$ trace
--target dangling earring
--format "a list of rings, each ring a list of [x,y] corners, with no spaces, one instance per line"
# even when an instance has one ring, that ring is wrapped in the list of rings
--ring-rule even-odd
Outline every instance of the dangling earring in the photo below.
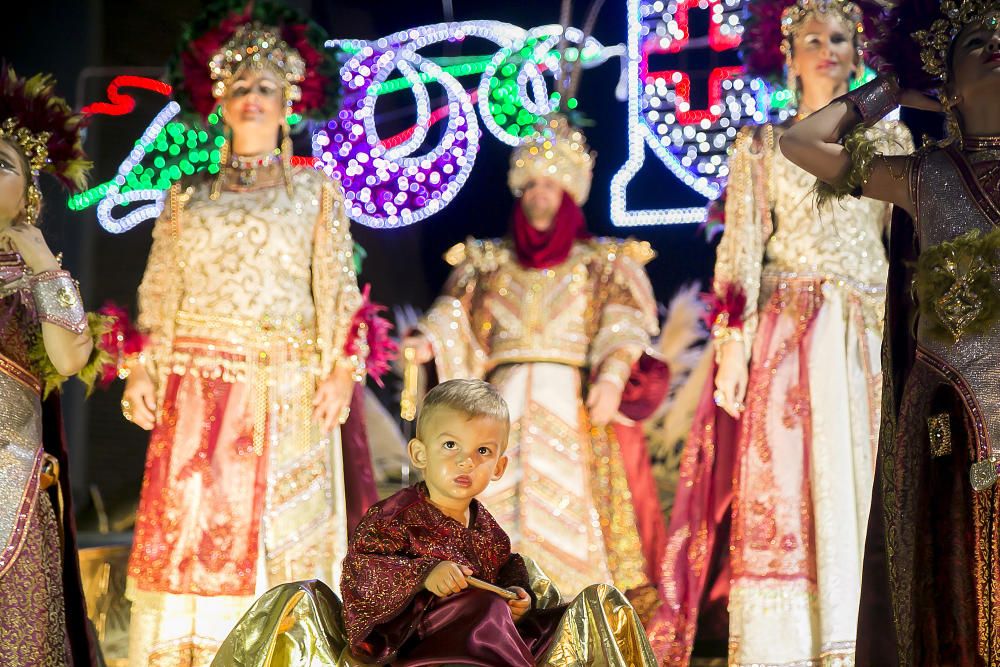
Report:
[[[36,224],[41,203],[41,193],[34,181],[27,187],[24,215],[25,224],[32,227]]]
[[[792,62],[791,47],[790,43],[785,39],[781,45],[781,52],[785,55],[786,89],[792,97],[796,110],[798,106],[799,93],[798,78],[794,71]]]
[[[281,126],[280,157],[287,194],[292,195],[292,169],[293,145],[288,117],[291,113],[291,108],[289,105],[286,109],[286,114]]]
[[[856,85],[861,85],[864,80],[866,72],[866,67],[862,52],[859,48],[857,54],[857,62],[855,70],[855,75]]]
[[[943,92],[939,98],[944,109],[946,120],[946,142],[951,141],[956,142],[959,149],[962,149],[962,136],[960,123],[955,108],[959,101],[957,96],[952,96]]]
[[[230,132],[227,126],[224,125],[223,134],[223,143],[220,149],[220,157],[218,165],[219,169],[210,191],[210,200],[217,200],[220,196],[224,178],[225,170],[230,160],[231,148]]]

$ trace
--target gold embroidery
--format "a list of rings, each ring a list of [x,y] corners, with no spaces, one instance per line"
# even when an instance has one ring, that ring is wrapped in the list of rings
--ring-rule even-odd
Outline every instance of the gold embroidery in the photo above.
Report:
[[[929,417],[927,421],[928,431],[932,456],[937,457],[946,456],[952,454],[952,443],[950,423],[950,416],[946,413],[941,413]]]

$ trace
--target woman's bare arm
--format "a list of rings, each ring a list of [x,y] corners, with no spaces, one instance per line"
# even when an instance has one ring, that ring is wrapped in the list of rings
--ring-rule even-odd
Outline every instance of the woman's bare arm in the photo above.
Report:
[[[834,184],[843,180],[852,166],[852,157],[840,142],[842,137],[861,122],[861,118],[852,104],[840,99],[797,123],[783,134],[779,141],[780,149],[787,159],[826,183]],[[902,208],[912,215],[914,208],[909,188],[909,156],[880,156],[875,157],[871,173],[861,192],[866,196],[891,203]]]

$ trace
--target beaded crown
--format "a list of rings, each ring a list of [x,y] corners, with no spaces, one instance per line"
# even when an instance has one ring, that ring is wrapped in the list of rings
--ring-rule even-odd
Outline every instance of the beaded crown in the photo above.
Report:
[[[925,71],[932,76],[943,81],[947,78],[948,55],[952,41],[964,28],[977,22],[996,28],[1000,14],[1000,4],[995,0],[942,0],[940,4],[940,16],[926,29],[913,32],[913,38],[921,48],[921,62]]]
[[[296,10],[268,0],[216,0],[185,29],[176,52],[168,65],[168,80],[174,87],[175,94],[184,111],[207,117],[215,110],[233,78],[246,66],[265,67],[273,71],[286,86],[286,100],[295,113],[318,119],[328,118],[336,112],[339,67],[331,50],[324,47],[327,36],[321,27]]]
[[[514,195],[520,197],[529,182],[538,177],[545,176],[556,179],[577,205],[582,206],[589,198],[595,156],[587,144],[583,132],[571,125],[566,117],[559,114],[553,114],[545,120],[538,133],[520,145],[511,155],[508,185]]]
[[[288,86],[287,100],[291,103],[301,100],[301,89],[298,84],[305,79],[305,62],[300,54],[277,35],[277,29],[254,22],[239,27],[231,39],[212,58],[209,64],[210,73],[213,80],[213,96],[218,99],[224,97],[228,87],[236,76],[246,67],[259,68],[268,67],[282,79]]]
[[[43,172],[51,174],[70,189],[81,189],[86,183],[86,174],[92,164],[84,156],[81,133],[84,117],[74,112],[65,100],[54,94],[54,81],[50,75],[38,74],[29,78],[19,77],[13,68],[5,64],[0,64],[0,138],[13,142],[20,150],[27,160],[33,176]]]
[[[895,75],[901,87],[944,96],[944,87],[947,82],[951,45],[960,32],[969,26],[979,23],[996,25],[1000,12],[1000,0],[894,0],[883,12],[872,47],[880,68]],[[874,0],[859,0],[868,4]]]
[[[748,16],[746,32],[741,44],[741,57],[752,74],[780,82],[788,58],[791,53],[791,45],[796,33],[811,18],[836,18],[853,28],[859,41],[864,34],[864,13],[857,3],[847,0],[751,0],[747,7]]]

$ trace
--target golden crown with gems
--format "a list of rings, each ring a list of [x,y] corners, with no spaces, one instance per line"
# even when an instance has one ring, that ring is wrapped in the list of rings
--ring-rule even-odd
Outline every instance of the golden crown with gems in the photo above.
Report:
[[[509,188],[515,196],[520,197],[528,184],[538,177],[549,177],[557,180],[578,206],[582,206],[588,199],[591,186],[595,155],[590,149],[582,131],[572,126],[564,115],[554,114],[546,119],[535,136],[522,143],[512,154],[508,179]]]

